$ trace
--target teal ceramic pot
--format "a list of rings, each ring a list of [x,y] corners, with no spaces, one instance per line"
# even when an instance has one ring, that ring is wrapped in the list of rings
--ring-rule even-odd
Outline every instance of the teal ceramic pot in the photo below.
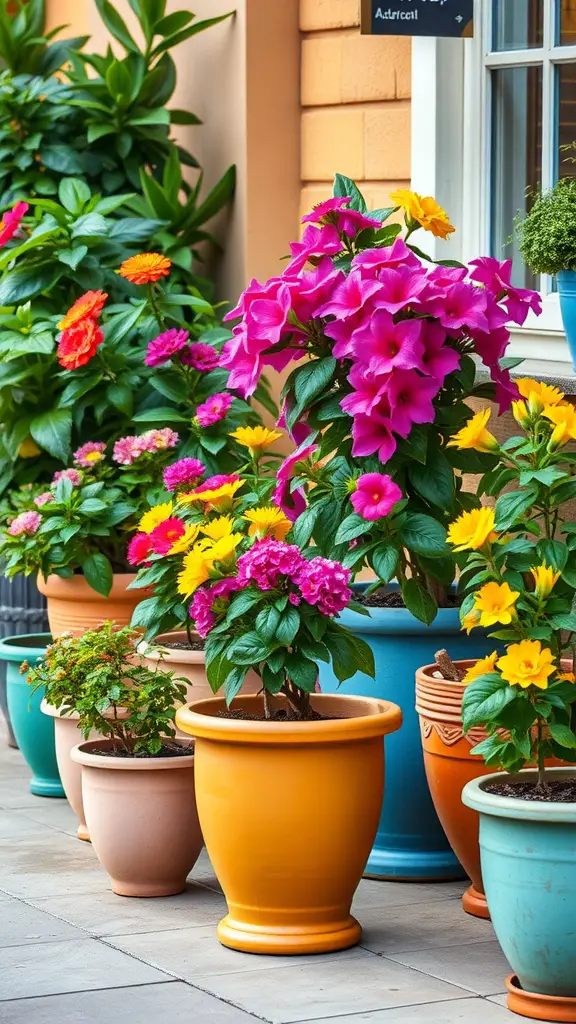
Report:
[[[27,576],[18,574],[10,579],[0,574],[0,638],[22,634],[27,634],[31,631],[44,632],[48,630],[48,624],[45,599],[38,591],[35,575]],[[7,709],[6,684],[6,663],[0,660],[0,708],[5,718],[8,731],[8,742],[10,746],[16,746]]]
[[[496,936],[517,977],[522,990],[531,993],[573,999],[576,1010],[576,932],[574,923],[576,910],[576,803],[552,803],[528,801],[491,794],[486,788],[496,779],[511,779],[506,773],[498,773],[469,782],[464,788],[462,798],[465,805],[479,812],[481,865],[485,892]],[[576,776],[575,768],[549,769],[550,777]],[[530,770],[520,773],[523,779],[537,778],[537,772]],[[552,1019],[575,1020],[571,1015]]]
[[[52,639],[49,633],[40,633],[8,637],[0,641],[0,660],[6,662],[7,699],[9,713],[17,743],[32,772],[30,787],[32,793],[39,796],[64,797],[56,760],[54,733],[54,720],[44,715],[39,708],[44,695],[44,688],[38,689],[34,694],[25,674],[20,674],[20,667],[25,660],[32,666],[42,658],[48,645]]]
[[[376,679],[371,679],[361,672],[338,687],[338,682],[329,666],[320,664],[320,685],[323,692],[363,695],[391,701],[402,707],[403,727],[386,738],[385,794],[378,832],[365,872],[370,877],[404,880],[441,880],[466,877],[449,845],[433,806],[425,774],[419,720],[415,707],[415,673],[417,669],[432,662],[436,651],[446,648],[454,660],[481,657],[495,649],[495,645],[480,629],[468,636],[461,631],[458,609],[440,609],[434,622],[428,628],[403,608],[370,608],[370,618],[346,609],[338,620],[373,647],[376,666]]]
[[[576,271],[560,271],[557,276],[558,291],[563,324],[574,368],[576,369]]]

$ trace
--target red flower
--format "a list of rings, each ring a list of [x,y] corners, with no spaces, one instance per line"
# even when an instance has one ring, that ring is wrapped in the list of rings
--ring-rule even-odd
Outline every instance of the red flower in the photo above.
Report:
[[[158,525],[154,528],[148,538],[152,549],[157,554],[164,555],[168,554],[175,543],[183,536],[186,531],[186,526],[184,522],[177,517],[170,517]]]
[[[66,330],[82,320],[91,319],[97,319],[100,315],[106,300],[108,297],[107,293],[99,291],[88,291],[75,301],[58,325],[61,330]]]
[[[60,337],[57,352],[59,364],[68,370],[74,370],[88,363],[94,356],[98,347],[103,341],[103,333],[93,320],[83,320],[64,331]]]
[[[28,203],[20,201],[11,210],[4,213],[0,222],[0,246],[4,246],[14,235],[17,231],[23,218],[29,207]]]
[[[145,562],[152,552],[149,535],[139,532],[133,536],[129,544],[127,555],[127,559],[130,565],[137,566]]]

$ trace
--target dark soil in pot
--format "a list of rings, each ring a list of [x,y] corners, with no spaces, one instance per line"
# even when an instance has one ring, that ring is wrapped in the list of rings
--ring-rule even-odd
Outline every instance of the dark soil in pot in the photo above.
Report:
[[[123,749],[92,749],[90,753],[98,756],[130,759],[145,758],[168,758],[188,756],[193,752],[193,744],[186,747],[176,744],[167,744],[163,745],[160,751],[156,754],[152,754],[146,751],[141,751],[135,752]]]
[[[369,595],[363,595],[358,598],[359,602],[367,607],[401,609],[407,608],[400,592],[395,590],[390,592],[381,589]],[[444,607],[453,608],[459,607],[461,603],[461,597],[449,595],[446,599]]]
[[[576,777],[567,779],[551,779],[547,784],[546,788],[540,787],[532,782],[510,782],[502,781],[486,786],[486,791],[502,797],[509,797],[526,801],[561,803],[576,803]]]

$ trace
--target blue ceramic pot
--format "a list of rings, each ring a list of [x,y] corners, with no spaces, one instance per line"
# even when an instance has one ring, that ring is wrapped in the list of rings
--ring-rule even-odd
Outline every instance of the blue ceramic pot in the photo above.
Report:
[[[386,768],[384,801],[377,837],[364,873],[370,877],[404,880],[442,880],[466,876],[449,845],[433,806],[426,780],[420,734],[419,719],[415,709],[415,673],[418,668],[432,662],[436,651],[446,648],[454,660],[480,657],[492,651],[495,645],[478,629],[469,637],[461,631],[458,609],[440,609],[434,622],[428,628],[403,608],[370,608],[370,618],[349,610],[343,612],[338,620],[371,645],[375,658],[377,678],[371,679],[361,672],[338,687],[338,681],[329,667],[320,664],[321,691],[363,695],[392,701],[402,707],[403,727],[386,740]]]
[[[496,936],[524,992],[572,999],[572,1011],[576,1010],[576,931],[574,925],[576,902],[576,803],[547,803],[500,796],[486,790],[494,779],[511,779],[506,773],[497,773],[470,782],[465,786],[462,797],[464,803],[480,813],[480,843],[482,874],[486,896]],[[574,776],[574,768],[547,770],[551,777]],[[523,779],[536,779],[537,772],[530,770],[520,773]],[[556,1016],[556,1020],[575,1020],[573,1016]]]
[[[558,289],[562,319],[574,367],[576,371],[576,271],[560,271],[557,276]]]
[[[52,639],[49,633],[6,637],[0,643],[0,659],[6,663],[7,700],[9,713],[17,743],[32,772],[30,787],[32,793],[39,796],[64,797],[56,760],[54,733],[54,720],[41,713],[40,705],[44,695],[44,687],[33,692],[27,681],[27,675],[19,673],[22,664],[25,660],[32,666],[42,658],[48,645]]]

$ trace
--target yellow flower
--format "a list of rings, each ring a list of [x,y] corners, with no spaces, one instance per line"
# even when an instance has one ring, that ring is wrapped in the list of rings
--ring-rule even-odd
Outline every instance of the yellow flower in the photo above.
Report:
[[[486,425],[491,415],[491,410],[487,408],[473,416],[461,430],[454,435],[446,446],[461,449],[473,449],[485,453],[496,452],[500,447],[495,437],[486,429]]]
[[[494,651],[493,653],[479,660],[467,670],[463,682],[467,684],[471,682],[482,675],[495,672],[496,668],[496,664],[498,657],[498,652]]]
[[[168,502],[150,508],[142,517],[138,525],[138,530],[147,534],[150,534],[156,526],[168,519],[172,514],[173,510],[173,506],[172,502]]]
[[[516,381],[520,394],[525,398],[530,399],[533,395],[536,400],[540,400],[542,410],[547,405],[554,406],[561,402],[565,396],[560,390],[543,382],[539,382],[531,378],[523,378]]]
[[[525,430],[530,424],[531,419],[526,404],[523,400],[512,401],[512,410],[514,418],[519,425]]]
[[[212,544],[211,548],[207,549],[211,556],[214,562],[228,563],[234,557],[236,549],[240,543],[244,540],[244,536],[239,533],[234,533],[220,539]]]
[[[17,455],[22,458],[32,458],[39,454],[41,450],[31,436],[29,436],[20,444]]]
[[[198,525],[194,524],[192,525],[187,525],[185,532],[173,545],[167,553],[171,555],[186,553],[198,537],[199,529]]]
[[[471,630],[480,625],[480,614],[475,610],[473,609],[465,615],[462,620],[462,629],[465,629],[468,635],[470,634]]]
[[[193,491],[187,494],[181,496],[180,500],[187,503],[200,501],[204,503],[206,509],[211,508],[220,511],[224,511],[233,508],[234,504],[234,496],[237,490],[243,486],[244,481],[238,480],[223,485],[215,489],[211,490]]]
[[[556,667],[552,651],[548,648],[542,649],[540,641],[536,640],[523,640],[519,643],[510,645],[506,654],[498,660],[497,665],[501,672],[503,679],[511,685],[518,685],[524,689],[532,685],[540,689],[547,689],[549,681],[548,677],[555,672]]]
[[[229,516],[220,516],[215,519],[200,526],[200,532],[212,540],[216,541],[232,534],[233,528],[233,519]]]
[[[555,425],[551,437],[551,446],[556,447],[565,444],[572,439],[576,439],[576,411],[572,405],[566,404],[554,406],[547,405],[544,409],[543,416]]]
[[[514,605],[521,593],[512,591],[507,582],[500,584],[490,581],[475,594],[475,607],[480,613],[480,626],[488,627],[498,623],[509,626],[515,614]]]
[[[557,679],[561,681],[566,681],[572,683],[576,682],[576,675],[572,672],[564,672],[558,674]]]
[[[560,577],[561,573],[546,565],[547,564],[543,564],[530,570],[535,582],[535,593],[538,598],[542,600],[548,597],[556,583]]]
[[[494,531],[495,519],[494,509],[487,507],[483,507],[463,513],[459,518],[449,525],[448,532],[448,542],[454,546],[456,551],[471,550],[479,550],[486,544],[491,542],[498,537]]]
[[[442,209],[433,197],[424,197],[410,190],[400,189],[390,194],[391,201],[405,210],[408,219],[416,222],[426,230],[430,231],[437,237],[446,239],[449,234],[455,231],[446,212]]]
[[[263,450],[282,437],[282,433],[260,425],[253,427],[240,427],[228,435],[244,447],[248,448],[252,455],[260,455]]]
[[[186,554],[183,560],[183,567],[177,578],[177,585],[178,593],[188,599],[200,585],[208,580],[214,565],[214,559],[212,555],[212,545],[210,541],[204,540],[195,544],[194,548]]]
[[[283,541],[292,527],[292,523],[279,508],[271,506],[261,508],[253,509],[245,513],[243,518],[250,523],[248,532],[249,536],[268,537],[272,537],[273,539]]]

